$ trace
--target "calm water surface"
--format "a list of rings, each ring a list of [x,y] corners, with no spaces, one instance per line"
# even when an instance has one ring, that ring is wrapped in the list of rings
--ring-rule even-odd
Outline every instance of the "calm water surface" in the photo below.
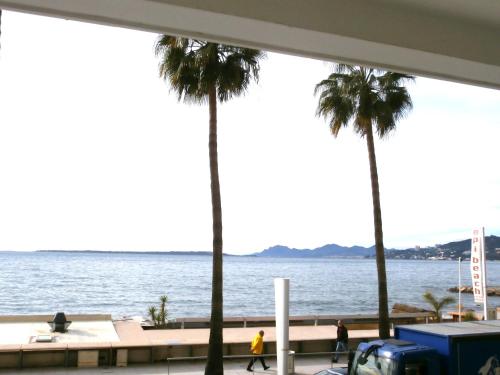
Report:
[[[69,313],[110,313],[115,317],[127,315],[146,315],[147,307],[157,302],[160,295],[167,294],[169,298],[169,314],[171,318],[188,316],[195,317],[209,316],[211,292],[211,256],[199,256],[139,254],[80,253],[0,252],[0,315],[11,314],[52,314],[57,311]],[[377,286],[375,261],[367,259],[294,259],[239,257],[224,257],[224,316],[274,315],[274,300],[273,277],[290,277],[290,311],[291,315],[316,314],[372,313],[377,311]],[[397,302],[426,307],[421,297],[427,289],[439,296],[447,294],[447,289],[458,284],[458,263],[453,261],[387,260],[387,268],[390,306]],[[500,262],[488,262],[488,284],[500,286]],[[465,261],[462,266],[463,285],[470,285],[469,265]],[[463,295],[465,308],[474,308],[471,295]],[[491,306],[500,306],[500,297],[489,298]]]

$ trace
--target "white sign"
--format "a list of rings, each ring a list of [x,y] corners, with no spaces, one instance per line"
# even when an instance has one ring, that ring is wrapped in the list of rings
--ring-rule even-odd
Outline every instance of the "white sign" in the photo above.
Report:
[[[471,261],[470,265],[472,281],[473,294],[475,303],[484,303],[485,301],[486,280],[485,269],[485,247],[484,228],[479,229],[474,229],[473,232],[471,246]]]

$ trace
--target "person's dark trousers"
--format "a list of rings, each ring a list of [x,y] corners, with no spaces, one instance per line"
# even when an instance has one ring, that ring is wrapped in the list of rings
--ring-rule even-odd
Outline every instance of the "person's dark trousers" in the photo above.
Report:
[[[332,358],[332,362],[338,362],[339,356],[338,352],[346,352],[348,351],[348,347],[347,342],[345,342],[337,340],[337,343],[335,353]]]
[[[254,364],[257,360],[261,360],[260,361],[264,369],[267,369],[268,367],[265,363],[264,358],[262,357],[252,357],[247,367],[247,369],[251,370]]]

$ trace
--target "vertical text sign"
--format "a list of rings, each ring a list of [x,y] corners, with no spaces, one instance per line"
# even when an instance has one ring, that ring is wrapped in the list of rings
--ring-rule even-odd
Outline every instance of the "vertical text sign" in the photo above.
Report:
[[[471,261],[470,265],[472,281],[472,286],[474,298],[475,303],[484,303],[484,283],[483,273],[484,251],[484,229],[482,228],[480,229],[474,229],[473,232],[471,246]]]

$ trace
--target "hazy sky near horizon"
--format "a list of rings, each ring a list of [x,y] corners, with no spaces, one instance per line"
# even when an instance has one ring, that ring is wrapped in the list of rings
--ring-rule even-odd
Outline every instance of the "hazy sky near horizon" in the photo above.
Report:
[[[0,62],[0,250],[74,249],[79,250],[211,250],[212,239],[208,149],[208,107],[179,103],[159,76],[154,51],[155,34],[3,11]],[[219,107],[219,162],[222,195],[224,252],[236,254],[252,253],[279,244],[297,248],[312,248],[329,243],[370,246],[374,243],[371,192],[366,141],[344,128],[337,139],[330,135],[326,120],[315,116],[317,100],[313,95],[314,85],[329,74],[332,65],[320,61],[270,53],[262,63],[260,83],[252,85],[246,95]],[[500,234],[500,153],[500,91],[422,78],[410,86],[415,109],[386,140],[376,142],[385,246],[400,248],[431,245],[470,237],[472,227],[485,226],[487,234]]]

